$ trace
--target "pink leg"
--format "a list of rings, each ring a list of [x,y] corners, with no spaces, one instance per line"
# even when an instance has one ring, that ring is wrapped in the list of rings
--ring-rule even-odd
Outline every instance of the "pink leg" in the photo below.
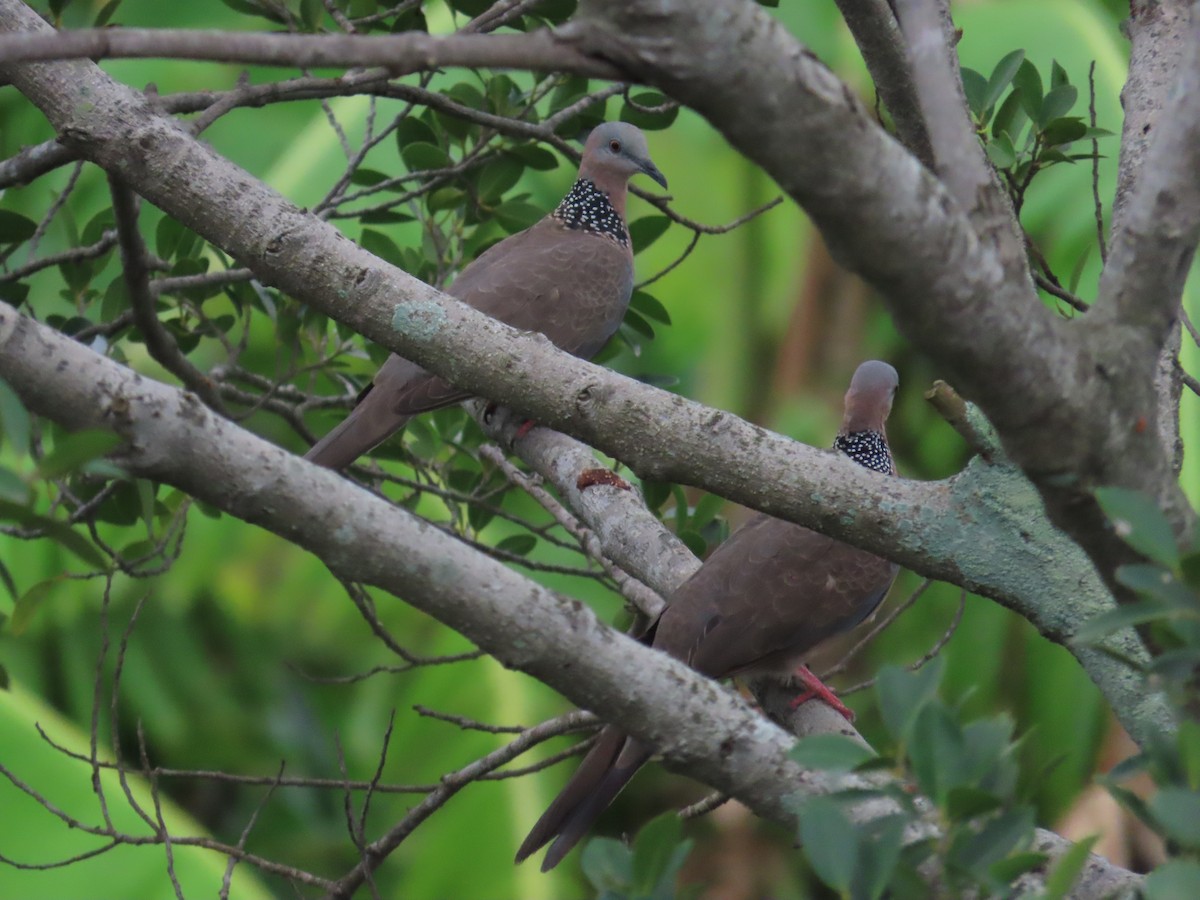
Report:
[[[806,689],[795,697],[790,703],[790,707],[794,710],[807,701],[813,699],[820,699],[845,717],[850,722],[854,722],[855,714],[837,698],[833,691],[817,678],[807,667],[802,665],[794,672],[795,676]]]
[[[537,424],[533,419],[527,419],[520,425],[515,434],[513,440],[518,440],[526,436]]]

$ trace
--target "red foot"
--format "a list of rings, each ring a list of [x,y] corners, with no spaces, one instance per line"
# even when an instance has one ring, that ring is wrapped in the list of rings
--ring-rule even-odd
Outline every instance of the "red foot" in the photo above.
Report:
[[[802,665],[795,671],[795,676],[806,689],[795,697],[790,703],[790,707],[794,710],[807,701],[813,699],[820,699],[835,710],[840,713],[851,723],[855,720],[855,713],[839,700],[833,691],[817,678],[807,667]]]
[[[526,436],[537,424],[533,419],[526,419],[519,427],[515,433],[513,440],[516,441]]]

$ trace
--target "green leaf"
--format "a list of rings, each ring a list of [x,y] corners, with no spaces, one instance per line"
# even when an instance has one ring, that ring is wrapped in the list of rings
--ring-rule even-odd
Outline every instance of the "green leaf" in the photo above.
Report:
[[[858,867],[858,832],[835,800],[824,796],[816,796],[807,799],[801,806],[799,812],[799,835],[805,854],[818,877],[829,887],[844,894],[848,892]]]
[[[0,377],[0,430],[18,456],[23,456],[28,453],[31,433],[31,419],[18,394],[4,379]]]
[[[1035,65],[1026,58],[1020,64],[1013,78],[1013,84],[1020,92],[1020,101],[1023,109],[1032,121],[1038,122],[1043,96],[1043,91],[1041,77]]]
[[[1140,896],[1145,900],[1193,900],[1200,895],[1200,863],[1191,860],[1175,859],[1167,862],[1157,868],[1147,876],[1140,890]]]
[[[1012,80],[1024,59],[1025,51],[1020,49],[1013,51],[1002,57],[988,78],[982,103],[982,109],[986,110],[994,105],[999,99]]]
[[[1064,68],[1056,60],[1052,61],[1051,78],[1050,84],[1052,89],[1069,84],[1069,78]]]
[[[1007,884],[1019,877],[1044,865],[1049,857],[1043,853],[1027,851],[1022,853],[1018,853],[996,862],[988,867],[988,872],[994,879]]]
[[[623,843],[609,838],[594,838],[584,846],[581,855],[581,866],[585,876],[595,889],[599,891],[611,890],[627,891],[631,884],[633,875],[632,864],[632,853]]]
[[[31,487],[13,471],[6,467],[0,465],[0,498],[24,506],[28,506],[32,498]]]
[[[1078,98],[1078,89],[1070,84],[1063,84],[1050,90],[1045,96],[1042,102],[1037,122],[1045,129],[1051,122],[1064,116],[1073,108]]]
[[[1021,105],[1020,90],[1014,90],[1005,99],[996,113],[992,125],[992,137],[998,137],[1004,134],[1008,134],[1010,146],[1015,146],[1028,118]]]
[[[1077,842],[1057,860],[1047,877],[1042,900],[1063,900],[1078,880],[1092,848],[1100,836],[1093,835]]]
[[[972,785],[960,785],[950,789],[947,794],[946,801],[947,814],[952,820],[965,821],[993,811],[1002,805],[1001,799],[989,792]]]
[[[664,129],[672,125],[678,116],[680,107],[678,103],[672,103],[668,97],[658,91],[643,91],[629,96],[632,101],[623,103],[618,118],[647,131]]]
[[[381,232],[371,229],[364,229],[359,242],[363,249],[393,265],[403,268],[404,255],[401,249],[392,238]]]
[[[1142,601],[1137,603],[1126,604],[1096,616],[1086,621],[1076,632],[1070,641],[1076,645],[1087,645],[1096,643],[1125,628],[1139,625],[1165,617],[1168,612],[1156,601]]]
[[[418,116],[410,114],[399,122],[396,129],[396,136],[397,148],[403,157],[403,150],[409,145],[415,143],[425,143],[437,145],[438,141],[437,135],[433,128]]]
[[[448,153],[443,149],[435,144],[421,141],[405,145],[401,152],[402,158],[409,170],[414,172],[419,171],[444,169],[452,165],[452,161]]]
[[[1152,499],[1143,493],[1119,487],[1101,487],[1094,492],[1099,504],[1112,523],[1117,535],[1133,548],[1152,560],[1172,569],[1176,569],[1180,561],[1179,548],[1171,525]]]
[[[1163,787],[1149,802],[1149,810],[1169,838],[1188,848],[1200,848],[1200,792],[1180,787]]]
[[[678,532],[677,536],[694,555],[703,558],[707,551],[707,542],[703,536],[698,532],[690,529],[685,529]]]
[[[496,549],[516,555],[526,556],[537,546],[537,538],[531,534],[517,534],[505,538],[496,544]]]
[[[878,900],[886,894],[894,876],[902,853],[904,833],[910,819],[904,815],[893,815],[868,825],[867,839],[859,845],[859,863],[852,886],[851,897]]]
[[[705,494],[697,503],[691,515],[691,527],[697,530],[701,530],[715,518],[725,503],[725,499],[715,494]]]
[[[56,443],[54,450],[39,463],[39,474],[45,478],[56,478],[78,469],[87,462],[107,454],[123,443],[122,438],[112,432],[100,429],[88,429],[70,434]]]
[[[107,569],[108,563],[93,544],[66,524],[51,518],[39,515],[20,505],[0,500],[0,520],[15,521],[28,528],[41,530],[50,538],[62,545],[84,561],[98,569]]]
[[[1016,163],[1016,154],[1008,134],[1004,133],[986,145],[986,152],[989,159],[996,168],[1002,170],[1011,168]]]
[[[1001,861],[1032,836],[1034,827],[1034,810],[1030,807],[1019,807],[1000,814],[988,821],[978,833],[969,836],[956,847],[954,852],[955,862],[970,871],[978,873]]]
[[[1173,573],[1157,565],[1147,564],[1128,564],[1119,567],[1115,574],[1117,580],[1129,587],[1143,597],[1153,600],[1175,611],[1194,614],[1200,611],[1200,600],[1194,591],[1176,579]]]
[[[849,771],[855,769],[862,763],[876,756],[873,750],[857,741],[839,734],[826,733],[812,735],[801,739],[789,752],[789,758],[806,768],[833,771]]]
[[[673,811],[654,818],[641,829],[634,843],[632,862],[632,888],[639,894],[651,894],[668,873],[668,869],[682,842],[682,822]]]
[[[1087,131],[1087,127],[1082,120],[1074,117],[1054,118],[1045,128],[1042,134],[1044,144],[1048,146],[1059,146],[1071,143],[1084,137]]]
[[[653,244],[670,227],[670,219],[662,215],[648,215],[629,224],[629,231],[635,254],[644,250]]]
[[[520,161],[527,168],[539,171],[548,171],[557,168],[560,162],[558,157],[552,152],[534,144],[522,144],[509,148],[504,152]]]
[[[899,741],[906,739],[907,733],[921,708],[935,696],[944,666],[943,658],[939,656],[915,673],[894,666],[885,666],[879,673],[876,686],[878,704],[886,726],[893,738]]]
[[[648,339],[653,340],[656,336],[652,325],[636,311],[631,308],[626,311],[623,321],[623,323],[627,325]]]
[[[960,71],[964,92],[970,111],[977,120],[983,120],[983,115],[989,105],[986,101],[988,93],[988,79],[977,71],[963,66]]]
[[[543,211],[525,201],[515,200],[510,200],[497,207],[494,212],[497,222],[510,234],[519,232],[531,226],[543,217]]]
[[[670,314],[660,301],[644,291],[639,290],[634,292],[631,299],[630,306],[643,316],[667,325],[671,324]]]
[[[496,202],[519,181],[524,169],[520,161],[510,156],[501,156],[484,167],[480,173],[478,183],[479,200],[489,205]]]
[[[36,223],[22,215],[8,210],[0,210],[0,244],[20,243],[31,238],[36,231]]]
[[[15,603],[9,628],[10,632],[15,636],[19,636],[26,630],[37,610],[43,602],[64,579],[61,575],[36,584],[23,594]]]
[[[671,494],[671,484],[654,480],[642,479],[642,489],[643,497],[648,508],[653,511],[657,511],[669,498]]]
[[[959,724],[941,703],[931,702],[921,707],[913,723],[907,742],[912,767],[923,792],[940,805],[945,804],[950,788],[963,784],[967,774],[965,745]]]
[[[110,0],[100,11],[97,15],[92,26],[94,28],[103,28],[111,19],[123,0]]]

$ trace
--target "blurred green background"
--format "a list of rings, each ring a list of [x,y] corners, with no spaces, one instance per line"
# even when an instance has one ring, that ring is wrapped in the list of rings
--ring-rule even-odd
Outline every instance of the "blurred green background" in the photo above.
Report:
[[[147,602],[130,639],[121,689],[122,742],[132,748],[140,721],[153,763],[178,769],[218,769],[270,777],[284,760],[290,775],[339,778],[339,752],[352,779],[372,777],[392,710],[397,719],[383,774],[388,783],[430,783],[507,740],[417,716],[415,704],[491,722],[530,725],[567,708],[554,691],[485,659],[345,684],[319,683],[309,676],[351,674],[394,662],[319,561],[254,527],[191,510],[182,555],[168,572],[152,579],[114,581],[109,615],[115,641],[139,599]],[[836,268],[801,212],[788,201],[730,234],[702,238],[698,251],[654,286],[674,321],[638,357],[625,350],[609,363],[633,376],[674,375],[679,392],[819,446],[831,442],[848,376],[864,357],[887,358],[901,371],[901,393],[889,430],[904,476],[930,480],[957,472],[967,456],[959,438],[927,407],[920,395],[941,373],[905,342],[879,302],[858,280]],[[946,691],[974,715],[1007,709],[1028,739],[1022,746],[1026,776],[1044,825],[1055,822],[1090,779],[1110,719],[1102,701],[1070,656],[991,601],[969,597],[962,625],[946,647]],[[99,821],[88,768],[49,749],[33,729],[39,722],[57,742],[86,750],[101,632],[101,582],[56,581],[23,634],[0,633],[0,660],[11,683],[0,695],[0,763],[85,822]],[[550,876],[510,862],[516,845],[568,774],[570,762],[531,777],[472,785],[409,838],[375,876],[382,896],[568,898],[589,896],[574,855]],[[1127,44],[1119,33],[1122,3],[1096,0],[981,0],[954,4],[963,63],[986,73],[1008,51],[1022,47],[1043,73],[1057,59],[1086,98],[1088,64],[1095,60],[1098,123],[1118,133]],[[317,203],[345,160],[320,108],[312,102],[233,112],[204,134],[214,147],[302,206]],[[676,211],[706,224],[724,224],[777,195],[775,186],[686,110],[669,130],[649,135],[654,159],[669,178]],[[714,886],[710,896],[805,895],[782,833],[728,807],[689,828],[701,842],[688,877]],[[262,809],[247,846],[260,855],[334,877],[355,863],[340,792],[281,788]],[[0,898],[162,897],[170,893],[162,848],[144,846],[41,872],[0,866]],[[1088,166],[1060,166],[1036,180],[1023,221],[1064,277],[1084,259],[1079,294],[1092,297],[1099,270]],[[161,780],[177,830],[235,841],[267,790],[185,778]],[[50,862],[100,845],[50,816],[4,781],[0,786],[0,853],[30,863]],[[938,584],[880,638],[841,684],[856,683],[882,662],[916,660],[937,640],[954,614],[958,590]],[[873,96],[860,59],[831,2],[783,2],[773,13],[869,101]],[[172,61],[111,61],[103,68],[138,89],[153,81],[160,93],[232,87],[240,71],[235,67]],[[700,796],[703,789],[651,767],[604,818],[600,831],[631,832],[650,815]],[[114,21],[149,27],[255,28],[217,0],[179,4],[125,0]],[[0,555],[21,591],[80,566],[59,546],[0,537]],[[380,618],[411,647],[429,655],[470,649],[465,641],[391,597],[380,596]],[[0,150],[6,156],[52,135],[39,114],[7,88],[0,91]],[[189,896],[213,895],[220,884],[225,860],[204,851],[176,849],[179,876]],[[691,234],[674,227],[637,260],[640,277],[652,276],[678,256]],[[66,178],[62,174],[5,194],[2,205],[35,216]],[[590,580],[538,576],[614,618],[622,604]],[[570,184],[567,167],[525,176],[532,203],[549,210]],[[70,200],[76,221],[85,222],[108,203],[104,181],[93,169]],[[232,897],[292,896],[284,881],[239,866]],[[419,800],[419,796],[375,796],[367,835],[376,836]],[[361,132],[367,103],[352,97],[330,103],[351,136]],[[1101,197],[1112,195],[1117,139],[1102,144]],[[66,25],[86,26],[105,3],[77,1],[67,10]],[[864,695],[851,698],[868,739],[882,734]],[[1182,414],[1189,448],[1196,446],[1196,408],[1189,396]],[[434,1],[425,5],[432,29],[449,27],[449,13]],[[1185,470],[1186,487],[1195,502],[1199,467],[1192,455]],[[906,572],[892,594],[895,603],[920,582]],[[67,234],[50,232],[41,252],[67,247]],[[631,220],[653,211],[633,198]],[[566,745],[561,739],[531,755],[537,759]],[[253,71],[253,81],[285,77],[277,72]],[[0,611],[11,613],[13,598],[0,593]],[[744,513],[725,510],[734,528]],[[107,712],[98,730],[108,745]],[[1184,357],[1196,371],[1194,346]],[[110,784],[110,804],[123,806]]]

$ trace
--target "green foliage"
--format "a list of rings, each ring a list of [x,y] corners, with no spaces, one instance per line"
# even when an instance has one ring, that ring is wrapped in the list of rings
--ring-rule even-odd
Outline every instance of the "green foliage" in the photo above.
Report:
[[[854,788],[832,795],[807,798],[798,804],[800,842],[817,878],[844,898],[871,900],[885,896],[918,897],[929,888],[916,869],[934,865],[951,893],[1005,893],[1013,880],[1027,871],[1045,866],[1045,856],[1027,850],[1033,835],[1035,816],[1032,805],[1017,790],[1018,769],[1012,721],[1004,715],[964,722],[960,711],[937,698],[943,667],[937,658],[917,672],[887,666],[877,676],[876,695],[886,728],[895,744],[895,755],[882,761],[853,741],[830,735],[799,742],[792,755],[800,764],[832,771],[860,770],[866,775],[886,764],[901,783],[909,782],[935,805],[941,836],[938,840],[918,840],[905,846],[905,834],[920,827],[921,815],[909,792],[891,780],[876,788]],[[895,810],[864,825],[854,823],[854,808],[865,800],[890,800]],[[1060,861],[1056,884],[1065,892],[1078,874],[1081,850]]]
[[[697,896],[699,886],[680,891],[675,887],[678,874],[691,849],[692,841],[682,839],[682,825],[677,815],[668,812],[643,826],[631,848],[619,841],[606,838],[593,839],[584,846],[581,860],[585,876],[595,889],[600,900],[670,900]]]
[[[1038,173],[1057,164],[1096,159],[1096,152],[1083,152],[1073,148],[1079,141],[1089,141],[1112,135],[1108,130],[1088,126],[1082,117],[1070,115],[1078,99],[1078,89],[1069,82],[1067,72],[1056,61],[1052,64],[1049,85],[1044,84],[1043,77],[1022,50],[1015,50],[1002,57],[988,77],[965,66],[961,71],[964,92],[978,134],[992,163],[1004,178],[1019,213],[1030,184]]]

